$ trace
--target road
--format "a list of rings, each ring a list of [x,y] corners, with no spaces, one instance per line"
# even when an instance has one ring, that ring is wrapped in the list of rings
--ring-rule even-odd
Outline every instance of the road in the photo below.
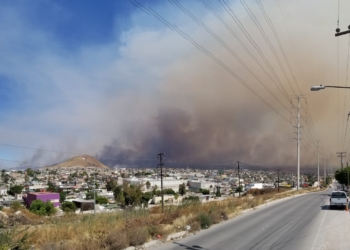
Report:
[[[346,250],[350,249],[350,213],[342,209],[329,209],[329,198],[328,194],[335,189],[330,189],[320,192],[310,193],[274,202],[225,222],[213,226],[194,235],[168,243],[164,243],[151,249],[154,250],[189,250],[252,250],[293,250],[297,249],[314,250]]]

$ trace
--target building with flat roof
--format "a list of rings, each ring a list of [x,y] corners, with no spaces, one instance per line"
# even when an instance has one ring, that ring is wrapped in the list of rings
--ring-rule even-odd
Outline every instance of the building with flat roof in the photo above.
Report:
[[[41,200],[44,202],[45,202],[49,201],[53,203],[54,207],[58,207],[60,204],[59,199],[60,201],[60,195],[59,193],[43,192],[37,192],[33,193],[28,193],[26,197],[23,197],[24,200],[27,207],[30,207],[31,203],[36,200]]]

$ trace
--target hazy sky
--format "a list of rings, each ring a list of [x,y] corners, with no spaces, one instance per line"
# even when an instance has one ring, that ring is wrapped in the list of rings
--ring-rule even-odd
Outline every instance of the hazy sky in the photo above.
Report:
[[[65,1],[5,1],[0,1],[0,148],[1,168],[49,165],[80,154],[96,156],[109,166],[155,166],[157,152],[166,152],[167,164],[212,166],[223,164],[229,167],[237,160],[256,166],[297,166],[295,135],[297,95],[303,95],[301,102],[301,166],[317,166],[316,141],[320,141],[320,162],[323,170],[323,155],[330,165],[339,167],[340,163],[335,152],[349,150],[350,132],[346,130],[350,103],[350,91],[328,89],[317,92],[310,92],[311,85],[350,85],[347,81],[349,35],[334,37],[338,16],[338,2],[321,0],[199,1],[102,1],[87,0]],[[345,31],[350,23],[348,13],[350,2],[340,0],[340,28]]]

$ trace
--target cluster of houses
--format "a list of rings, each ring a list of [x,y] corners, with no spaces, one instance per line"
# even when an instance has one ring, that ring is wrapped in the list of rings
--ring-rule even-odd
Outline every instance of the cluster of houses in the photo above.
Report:
[[[70,168],[52,168],[35,170],[31,170],[30,177],[27,170],[21,170],[3,171],[1,176],[2,184],[0,188],[0,205],[5,206],[10,206],[12,202],[17,201],[29,207],[32,201],[39,199],[45,201],[50,200],[58,208],[60,204],[60,192],[66,193],[66,200],[73,201],[79,209],[79,211],[93,210],[94,201],[85,199],[88,191],[94,190],[98,196],[102,196],[108,199],[109,205],[99,207],[99,209],[117,209],[118,207],[115,203],[113,192],[107,189],[106,185],[108,181],[114,180],[117,185],[130,184],[141,185],[143,192],[149,192],[156,189],[160,190],[162,184],[164,189],[171,189],[178,193],[180,185],[185,185],[187,194],[183,196],[164,195],[164,200],[168,203],[180,203],[185,196],[198,196],[201,201],[209,201],[217,198],[218,190],[221,197],[226,197],[235,194],[238,186],[242,187],[240,192],[249,190],[251,188],[275,188],[277,179],[277,171],[259,171],[243,170],[238,174],[236,169],[222,171],[222,170],[171,169],[163,170],[163,183],[161,183],[160,173],[155,169],[133,169],[129,168],[115,169],[105,169],[90,167],[72,167]],[[295,176],[291,173],[281,173],[279,185],[292,186],[295,181]],[[8,195],[8,190],[15,185],[20,185],[24,187],[22,193],[12,196]],[[150,204],[156,204],[160,203],[161,197],[155,196],[150,200]],[[54,186],[57,191],[56,193],[48,192],[48,183]],[[306,176],[302,175],[302,181],[305,180]],[[7,176],[7,183],[3,182]]]

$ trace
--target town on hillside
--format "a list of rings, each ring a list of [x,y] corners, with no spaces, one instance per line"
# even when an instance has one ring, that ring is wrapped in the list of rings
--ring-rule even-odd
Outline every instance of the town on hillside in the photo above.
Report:
[[[245,195],[250,189],[265,189],[286,188],[291,189],[296,188],[296,176],[293,172],[275,171],[255,171],[247,169],[207,170],[183,168],[163,168],[162,175],[159,168],[145,168],[141,169],[129,168],[119,168],[109,169],[92,157],[86,156],[79,156],[74,158],[75,165],[70,161],[54,166],[38,169],[27,168],[22,170],[1,170],[0,204],[3,208],[10,207],[18,203],[29,209],[39,202],[50,203],[56,208],[56,216],[68,211],[78,213],[101,213],[124,209],[130,207],[140,207],[147,208],[161,204],[163,198],[163,204],[178,204],[189,199],[194,199],[204,202],[224,199],[228,197]],[[317,183],[317,175],[311,174],[301,174],[300,187],[317,186],[328,183],[330,179],[329,175],[320,177],[321,183]],[[90,163],[83,165],[79,164],[79,160],[85,160],[90,159]]]

